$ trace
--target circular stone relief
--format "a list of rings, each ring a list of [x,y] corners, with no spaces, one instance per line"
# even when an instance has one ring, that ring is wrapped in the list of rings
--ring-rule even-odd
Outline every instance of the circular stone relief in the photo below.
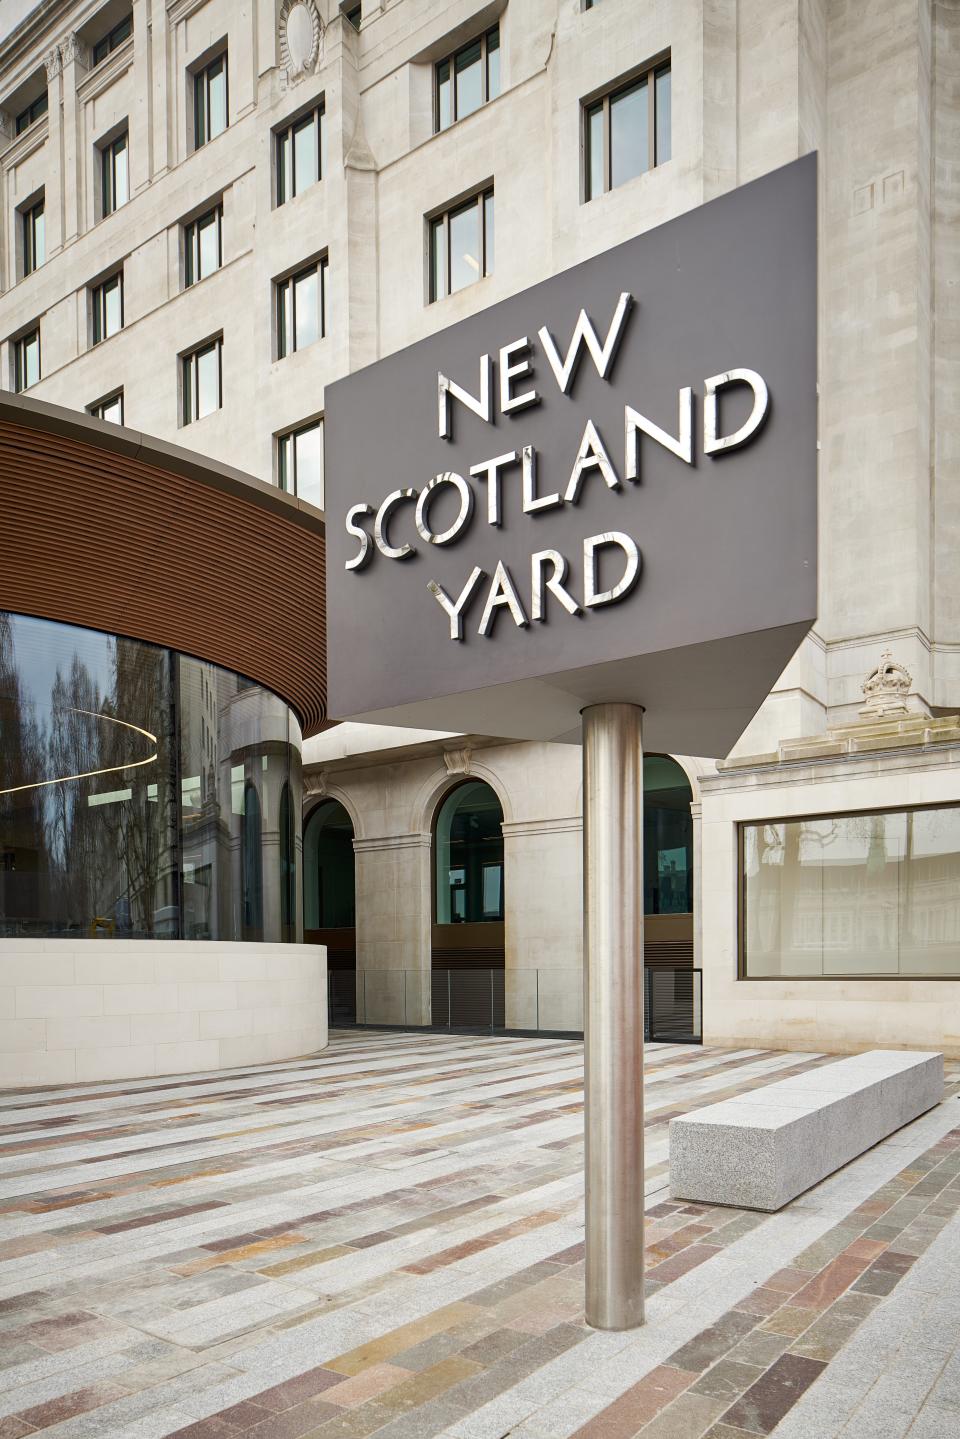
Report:
[[[290,79],[301,76],[315,65],[319,57],[322,29],[320,17],[313,0],[284,0],[280,17],[281,60]]]

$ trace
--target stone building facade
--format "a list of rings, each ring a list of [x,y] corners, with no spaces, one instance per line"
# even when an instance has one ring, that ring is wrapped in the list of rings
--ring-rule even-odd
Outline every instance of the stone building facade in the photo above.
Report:
[[[818,623],[725,763],[676,756],[669,793],[688,785],[689,842],[662,841],[651,876],[650,955],[659,966],[703,966],[703,1035],[712,1041],[842,1048],[878,1042],[960,1045],[960,735],[946,717],[960,708],[960,9],[955,0],[891,0],[869,7],[828,0],[347,0],[49,0],[11,5],[0,40],[0,382],[52,401],[120,418],[128,425],[292,487],[297,451],[303,500],[323,505],[318,439],[326,385],[342,375],[815,149],[820,180],[820,599]],[[431,1011],[429,972],[453,965],[450,934],[438,934],[436,822],[448,795],[467,780],[490,786],[503,814],[500,880],[486,863],[490,923],[502,925],[496,945],[476,942],[472,960],[505,965],[507,1022],[556,1030],[579,1027],[580,779],[577,749],[345,725],[306,744],[307,814],[335,800],[348,817],[356,863],[353,950],[367,1019],[426,1022]],[[863,683],[889,647],[902,670],[893,712],[863,716]],[[107,314],[122,270],[121,323]],[[36,263],[37,207],[42,204],[42,263]],[[201,534],[183,569],[204,562]],[[251,624],[283,624],[283,615],[250,615]],[[200,261],[198,223],[214,248]],[[297,298],[312,310],[299,331]],[[867,918],[887,915],[879,939]]]

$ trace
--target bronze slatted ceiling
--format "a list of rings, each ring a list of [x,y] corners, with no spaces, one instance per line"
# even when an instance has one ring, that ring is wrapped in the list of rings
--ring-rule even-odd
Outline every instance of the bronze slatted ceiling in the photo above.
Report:
[[[297,712],[306,736],[323,728],[326,712],[325,546],[323,516],[270,486],[181,450],[40,402],[7,396],[0,398],[0,609],[68,622],[158,644],[217,664],[252,679],[278,694]]]

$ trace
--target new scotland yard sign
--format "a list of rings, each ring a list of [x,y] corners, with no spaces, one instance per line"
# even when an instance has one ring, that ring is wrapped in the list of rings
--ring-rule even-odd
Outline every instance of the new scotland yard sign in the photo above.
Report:
[[[744,729],[813,621],[816,611],[816,156],[810,155],[545,281],[328,387],[325,422],[329,713],[333,717],[525,738],[577,739],[582,707],[607,700],[643,704],[646,744],[676,752],[724,755]]]

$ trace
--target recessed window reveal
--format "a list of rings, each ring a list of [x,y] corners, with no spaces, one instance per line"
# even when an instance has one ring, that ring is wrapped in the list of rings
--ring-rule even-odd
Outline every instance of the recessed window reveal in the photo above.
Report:
[[[427,546],[444,546],[462,539],[473,521],[477,497],[471,481],[485,489],[485,518],[490,527],[503,525],[503,477],[519,466],[522,513],[535,517],[561,506],[579,504],[585,481],[597,474],[611,491],[623,488],[619,472],[592,419],[587,418],[564,490],[541,492],[535,446],[523,445],[469,466],[470,480],[452,470],[436,474],[419,490],[409,487],[392,490],[378,506],[358,502],[348,510],[344,526],[360,546],[344,566],[349,571],[362,572],[378,552],[387,559],[403,561],[418,553],[415,543],[391,541],[391,525],[402,506],[412,506],[415,532]],[[450,639],[462,642],[466,612],[486,587],[477,633],[489,637],[497,614],[505,609],[519,628],[546,618],[549,596],[571,617],[615,602],[632,593],[642,572],[642,556],[632,536],[611,530],[583,539],[579,590],[575,595],[569,583],[570,564],[558,550],[546,547],[531,553],[528,610],[508,566],[499,560],[491,576],[475,565],[456,596],[432,579],[425,585],[448,617]],[[542,394],[532,386],[534,345],[525,335],[501,347],[496,362],[490,354],[480,356],[478,391],[474,392],[441,373],[437,373],[438,437],[453,440],[453,400],[488,424],[494,423],[494,402],[502,415],[510,416],[542,402]],[[702,454],[713,457],[743,446],[760,430],[769,409],[769,388],[755,369],[736,367],[704,379],[702,406]],[[608,382],[634,303],[632,295],[622,292],[603,342],[583,309],[564,354],[547,328],[540,328],[537,337],[560,394],[568,394],[585,351],[602,379]],[[678,391],[677,431],[671,433],[628,404],[624,406],[622,474],[627,481],[641,482],[640,439],[642,434],[690,466],[694,461],[693,388],[687,385]],[[747,419],[730,435],[721,434],[718,399],[723,390],[736,384],[752,390],[753,404]],[[445,490],[455,492],[459,503],[456,517],[441,531],[431,525],[432,502]],[[602,551],[620,550],[621,578],[603,589],[598,578]]]

